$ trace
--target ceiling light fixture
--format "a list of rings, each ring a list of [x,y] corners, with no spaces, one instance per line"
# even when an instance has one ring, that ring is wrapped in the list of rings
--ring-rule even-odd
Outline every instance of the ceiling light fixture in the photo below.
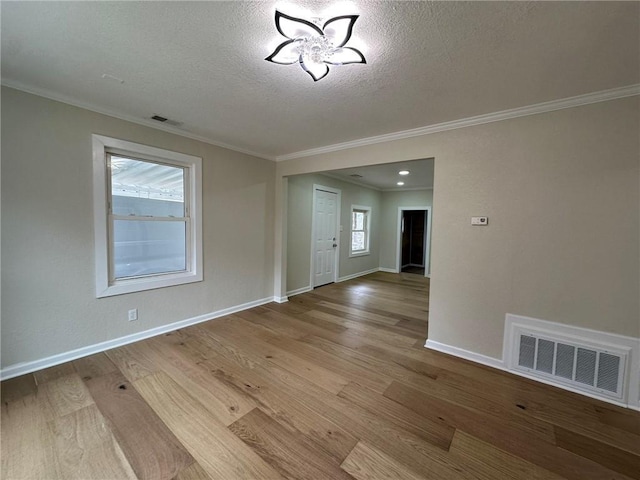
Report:
[[[404,176],[408,175],[411,173],[407,170],[402,170],[398,172],[399,175]]]
[[[400,181],[398,182],[397,183],[398,186],[403,186],[404,184],[404,182]]]
[[[321,25],[321,19],[315,18],[310,21],[287,15],[276,10],[275,15],[275,22],[278,32],[288,39],[277,47],[273,53],[265,59],[270,62],[283,65],[290,65],[298,63],[316,82],[325,77],[329,71],[329,65],[366,64],[366,60],[361,52],[354,48],[344,46],[351,38],[353,27],[358,15],[344,15],[335,17],[328,20]]]

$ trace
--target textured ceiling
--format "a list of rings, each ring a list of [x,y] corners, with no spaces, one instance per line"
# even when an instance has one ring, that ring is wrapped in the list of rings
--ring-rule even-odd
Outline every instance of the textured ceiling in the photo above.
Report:
[[[181,128],[192,134],[270,158],[318,147],[639,83],[639,2],[352,2],[352,11],[360,14],[350,45],[361,47],[368,64],[333,67],[327,78],[315,83],[298,65],[278,66],[263,60],[283,40],[274,27],[275,2],[5,2],[1,3],[2,75],[3,83],[141,120],[156,113],[183,123]],[[301,1],[300,5],[319,16],[328,3]],[[101,77],[104,73],[123,79],[124,83]],[[282,5],[283,12],[296,12]]]

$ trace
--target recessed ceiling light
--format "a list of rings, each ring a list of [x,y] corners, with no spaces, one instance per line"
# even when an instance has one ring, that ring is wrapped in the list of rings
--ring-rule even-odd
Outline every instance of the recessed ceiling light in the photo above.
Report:
[[[405,176],[410,174],[411,173],[407,170],[402,170],[397,173],[400,175]]]
[[[404,182],[400,181],[398,182],[397,183],[398,186],[403,186],[404,184]]]

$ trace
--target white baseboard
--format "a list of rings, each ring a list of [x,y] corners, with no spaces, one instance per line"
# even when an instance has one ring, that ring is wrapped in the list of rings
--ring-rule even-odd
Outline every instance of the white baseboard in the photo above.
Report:
[[[487,356],[456,347],[452,346],[428,339],[425,344],[425,347],[434,350],[478,363],[503,370],[505,370],[503,360]]]
[[[343,282],[363,276],[378,272],[378,271],[390,273],[400,273],[397,269],[386,268],[382,267],[372,269],[341,277],[338,278],[336,282],[337,283]],[[305,293],[313,290],[313,287],[307,286],[287,292],[287,296],[292,296]]]
[[[382,272],[392,273],[397,274],[401,272],[397,269],[382,267],[381,266],[378,270]],[[427,278],[431,278],[431,274],[429,273],[428,273],[424,275]]]
[[[276,301],[273,296],[250,302],[183,320],[122,337],[76,349],[37,360],[10,365],[0,370],[0,380],[5,380],[77,359],[149,338],[217,318]]]
[[[291,291],[287,291],[287,296],[292,296],[301,294],[306,293],[313,290],[313,287],[309,286],[305,286]]]
[[[587,392],[546,380],[539,377],[528,375],[524,372],[517,371],[508,369],[504,361],[496,358],[490,357],[463,349],[428,339],[425,344],[426,348],[443,353],[491,367],[501,370],[507,373],[512,374],[526,378],[592,398],[619,406],[635,410],[640,411],[640,402],[635,403],[631,397],[628,403],[624,403],[594,395]]]
[[[378,271],[390,273],[399,273],[398,269],[393,269],[381,267],[376,268],[372,269],[366,271],[360,272],[342,277],[339,277],[336,283],[342,282],[357,278],[363,276],[378,272]],[[313,290],[313,287],[309,286],[305,286],[291,291],[287,291],[287,296],[292,296],[301,294],[306,293]],[[274,301],[278,302],[277,297],[274,297]]]
[[[288,296],[284,296],[280,297],[274,296],[273,299],[274,302],[279,303],[284,303],[288,302]]]
[[[341,277],[338,278],[337,282],[342,282],[356,278],[373,273],[380,271],[379,267],[365,271]]]

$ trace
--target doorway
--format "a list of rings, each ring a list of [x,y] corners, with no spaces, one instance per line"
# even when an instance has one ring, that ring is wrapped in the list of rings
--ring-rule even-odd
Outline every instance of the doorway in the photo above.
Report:
[[[398,220],[397,272],[401,272],[419,274],[428,277],[430,276],[430,242],[431,220],[431,207],[399,207]]]
[[[426,219],[424,210],[404,210],[402,213],[402,230],[401,253],[401,272],[414,273],[424,275],[425,271],[425,247]]]
[[[336,282],[337,278],[339,254],[339,232],[340,190],[314,184],[313,198],[312,238],[311,255],[311,274],[310,285],[314,288]]]

